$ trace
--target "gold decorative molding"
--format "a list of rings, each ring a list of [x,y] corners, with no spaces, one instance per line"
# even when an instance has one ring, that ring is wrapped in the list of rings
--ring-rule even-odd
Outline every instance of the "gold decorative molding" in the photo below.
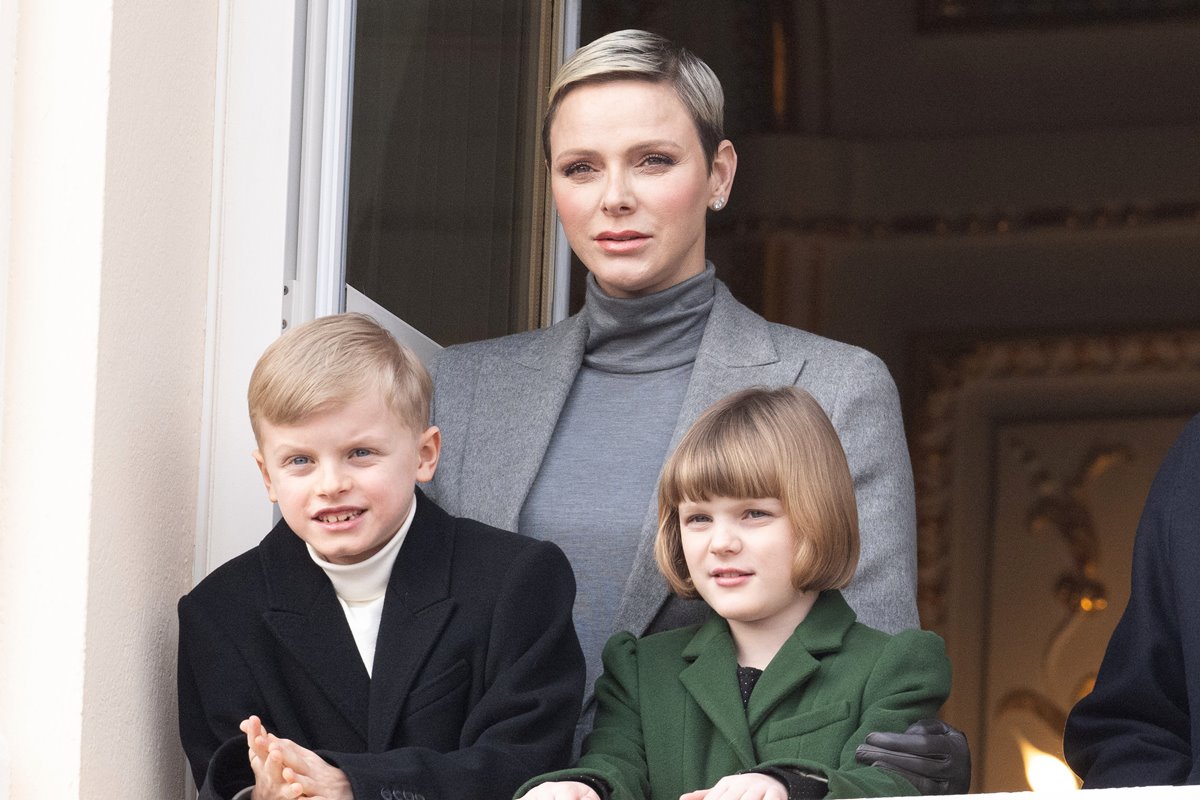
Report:
[[[997,236],[1022,232],[1056,230],[1076,231],[1130,229],[1155,225],[1189,223],[1200,224],[1200,201],[1143,203],[1134,202],[1081,208],[1063,207],[1035,209],[1023,211],[996,209],[986,212],[965,212],[958,214],[899,215],[890,217],[857,218],[835,215],[756,217],[714,217],[709,223],[710,232],[716,234],[755,235],[784,231],[849,239],[882,239],[911,236],[960,237]]]
[[[922,0],[918,14],[918,29],[924,32],[967,29],[978,31],[1006,30],[1015,27],[1044,27],[1077,26],[1101,23],[1122,24],[1185,20],[1200,14],[1200,3],[1195,0],[1106,0],[1102,2],[1081,3],[1068,0],[1011,0],[1001,3],[990,0]]]
[[[1186,330],[1101,336],[1089,335],[1027,338],[981,343],[968,353],[934,357],[927,363],[932,384],[919,411],[911,445],[916,489],[918,544],[918,604],[924,625],[940,630],[946,621],[946,595],[950,579],[952,531],[948,528],[952,510],[952,489],[956,466],[953,461],[958,409],[966,391],[986,383],[1014,381],[1040,377],[1053,378],[1116,377],[1145,378],[1153,375],[1200,374],[1200,331]],[[1087,564],[1078,565],[1081,577],[1087,576]]]
[[[1034,718],[1043,728],[1042,733],[1057,741],[1061,739],[1069,709],[1078,698],[1075,690],[1067,695],[1051,690],[1051,677],[1074,657],[1070,639],[1077,630],[1079,617],[1102,612],[1108,607],[1108,589],[1100,578],[1101,549],[1094,516],[1088,502],[1088,487],[1113,466],[1133,460],[1133,449],[1129,444],[1104,443],[1093,445],[1073,474],[1066,477],[1055,475],[1042,458],[1037,446],[1012,436],[1004,444],[1017,458],[1027,476],[1032,498],[1025,515],[1025,523],[1032,539],[1043,539],[1042,533],[1056,534],[1065,546],[1071,565],[1059,574],[1057,581],[1044,587],[1047,595],[1055,597],[1063,609],[1063,616],[1045,642],[1042,651],[1040,685],[1035,686],[1035,675],[1027,675],[1028,684],[1008,692],[997,702],[994,710],[999,717],[1008,718],[1015,744],[1032,739],[1036,734],[1020,718],[1024,715]],[[1094,681],[1095,671],[1086,673],[1085,681]]]

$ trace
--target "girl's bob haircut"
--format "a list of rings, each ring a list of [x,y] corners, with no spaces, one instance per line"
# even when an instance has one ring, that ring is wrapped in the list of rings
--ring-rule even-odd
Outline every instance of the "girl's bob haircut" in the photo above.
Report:
[[[683,552],[678,508],[681,502],[718,498],[776,498],[781,501],[796,540],[791,580],[798,591],[816,591],[846,587],[856,570],[859,552],[859,529],[853,482],[841,443],[827,415],[809,392],[793,387],[771,389],[756,387],[730,395],[707,409],[690,428],[664,466],[659,487],[659,522],[655,550],[656,560],[672,591],[683,598],[697,598]]]
[[[710,167],[723,138],[724,94],[719,80],[708,65],[689,51],[654,33],[632,29],[607,34],[576,50],[558,70],[548,92],[548,108],[543,119],[542,142],[545,161],[551,161],[550,134],[555,115],[564,97],[576,86],[623,80],[642,80],[655,83],[666,83],[673,88],[694,122],[703,149]]]

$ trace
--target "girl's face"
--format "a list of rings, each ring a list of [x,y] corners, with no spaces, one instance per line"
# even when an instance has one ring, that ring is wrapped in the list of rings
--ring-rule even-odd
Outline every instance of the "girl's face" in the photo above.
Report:
[[[678,506],[683,552],[692,581],[699,594],[718,614],[728,620],[736,638],[740,631],[758,630],[790,633],[804,618],[811,605],[813,593],[797,591],[792,582],[792,571],[795,554],[795,537],[781,501],[776,498],[749,499],[718,497],[709,500],[685,501]]]
[[[670,85],[635,79],[576,86],[561,100],[550,130],[551,187],[557,210],[571,246],[608,296],[633,297],[661,291],[703,271],[705,263],[705,211],[717,198],[727,198],[736,166],[736,155],[730,142],[722,141],[710,171],[694,122]]]

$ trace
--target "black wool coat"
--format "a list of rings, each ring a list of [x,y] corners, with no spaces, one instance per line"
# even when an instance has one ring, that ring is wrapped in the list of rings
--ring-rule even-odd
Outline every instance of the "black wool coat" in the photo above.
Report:
[[[584,663],[572,622],[574,579],[565,555],[554,545],[448,515],[418,490],[416,515],[395,562],[386,593],[371,677],[366,670],[330,580],[310,557],[303,542],[282,521],[254,548],[217,569],[179,602],[178,696],[181,738],[202,798],[227,798],[254,782],[239,721],[257,713],[268,730],[316,751],[347,774],[356,798],[507,798],[528,777],[567,764],[583,691]]]
[[[1162,784],[1200,784],[1200,478],[1200,418],[1192,419],[1165,459],[1151,487],[1136,534],[1129,602],[1109,642],[1093,691],[1078,702],[1068,718],[1063,750],[1072,768],[1084,779],[1085,788],[1129,787]]]

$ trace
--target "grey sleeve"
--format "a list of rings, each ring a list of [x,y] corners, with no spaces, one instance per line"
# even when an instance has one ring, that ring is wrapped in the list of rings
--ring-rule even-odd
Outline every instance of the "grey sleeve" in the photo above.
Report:
[[[865,351],[858,351],[858,357],[847,364],[831,416],[846,453],[855,486],[861,538],[860,559],[855,577],[843,593],[863,624],[891,633],[919,626],[916,598],[916,520],[912,470],[896,387],[883,361]]]

